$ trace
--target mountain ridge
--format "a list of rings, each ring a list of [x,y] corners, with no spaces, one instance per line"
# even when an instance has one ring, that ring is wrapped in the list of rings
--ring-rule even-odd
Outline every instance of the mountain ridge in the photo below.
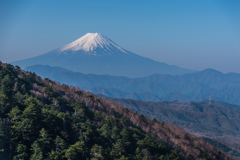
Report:
[[[183,128],[187,131],[199,137],[209,140],[211,138],[210,142],[216,147],[219,147],[220,150],[225,148],[226,153],[230,154],[238,159],[240,158],[240,148],[237,146],[240,146],[240,122],[240,106],[234,105],[228,103],[217,101],[213,101],[210,105],[208,99],[200,102],[181,102],[175,101],[169,102],[165,101],[153,102],[145,102],[138,100],[126,99],[112,98],[101,95],[99,96],[107,100],[117,103],[134,111],[145,116],[158,119],[158,120],[177,125]],[[225,147],[221,147],[214,142],[216,140],[226,145]]]
[[[153,75],[145,77],[139,78],[131,78],[116,76],[104,75],[84,74],[76,72],[62,72],[59,75],[60,69],[55,68],[51,66],[52,70],[45,66],[37,65],[38,66],[27,67],[26,69],[33,72],[37,73],[44,78],[51,78],[62,83],[65,83],[69,85],[76,85],[83,88],[96,94],[104,94],[107,96],[119,98],[126,98],[137,99],[147,101],[160,101],[164,100],[169,101],[177,100],[182,101],[200,101],[208,98],[210,92],[215,100],[219,100],[235,104],[240,104],[240,92],[238,88],[240,88],[240,74],[224,74],[218,71],[211,69],[206,69],[206,70],[190,74],[171,76],[173,75]]]
[[[122,48],[108,38],[100,34],[96,33],[89,33],[71,43],[59,48],[38,56],[22,60],[13,62],[10,64],[18,65],[22,68],[29,66],[40,64],[43,65],[57,66],[71,70],[77,72],[81,72],[86,74],[90,73],[95,74],[107,74],[117,76],[124,76],[133,78],[140,77],[148,76],[155,73],[168,74],[177,75],[194,72],[193,70],[185,69],[174,65],[170,65],[147,58],[141,56],[126,50]]]
[[[21,70],[18,66],[14,66],[0,63],[0,75],[3,80],[1,84],[1,97],[8,97],[2,100],[0,128],[4,133],[4,145],[0,152],[0,158],[3,152],[11,159],[26,159],[39,157],[55,159],[88,159],[92,158],[115,159],[131,157],[127,159],[142,159],[147,157],[154,159],[160,158],[173,159],[196,159],[231,160],[231,157],[217,150],[211,145],[203,140],[189,134],[181,128],[171,124],[149,119],[117,104],[109,101],[104,100],[93,94],[82,90],[78,88],[55,82],[49,79],[42,79],[34,73]],[[17,145],[11,146],[12,143]],[[14,154],[6,154],[10,152]],[[7,127],[10,129],[3,129]]]

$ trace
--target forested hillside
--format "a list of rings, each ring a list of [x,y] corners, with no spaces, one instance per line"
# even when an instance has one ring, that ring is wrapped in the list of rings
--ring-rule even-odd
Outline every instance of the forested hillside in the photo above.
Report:
[[[178,160],[183,159],[232,159],[224,153],[218,151],[210,144],[189,134],[177,126],[154,120],[149,119],[117,104],[102,99],[90,93],[85,92],[77,88],[54,82],[48,79],[43,80],[34,73],[22,71],[19,67],[15,67],[8,64],[0,63],[0,144],[0,159],[29,159],[33,160],[48,159],[67,159],[71,160],[80,159],[119,159],[123,160],[128,159],[174,159]]]
[[[155,102],[148,102],[136,100],[128,99],[123,99],[104,97],[106,99],[112,101],[148,117],[156,118],[160,120],[180,126],[194,133],[200,133],[211,136],[215,137],[220,136],[226,136],[226,135],[235,137],[239,137],[240,133],[240,106],[233,105],[221,102],[213,102],[209,105],[208,101],[194,102],[181,102],[175,101],[169,102],[165,101]],[[240,144],[240,138],[239,141]]]
[[[117,103],[134,111],[145,116],[155,118],[159,120],[179,126],[185,129],[189,132],[201,137],[209,137],[218,141],[226,145],[228,149],[224,149],[223,147],[218,147],[220,145],[216,145],[216,143],[211,143],[213,144],[219,149],[228,153],[235,157],[240,158],[240,110],[240,106],[230,104],[223,102],[213,101],[210,105],[208,101],[194,102],[181,102],[175,101],[169,102],[165,101],[155,102],[146,102],[137,100],[112,98],[99,95],[105,99]]]

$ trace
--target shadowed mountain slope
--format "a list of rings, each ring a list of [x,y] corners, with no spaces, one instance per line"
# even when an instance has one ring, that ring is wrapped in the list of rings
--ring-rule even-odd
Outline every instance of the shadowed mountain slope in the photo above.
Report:
[[[187,131],[200,137],[204,137],[204,139],[208,141],[220,150],[224,151],[229,154],[230,154],[238,159],[240,158],[240,106],[229,104],[224,102],[216,101],[212,101],[212,104],[208,104],[208,101],[183,103],[178,101],[168,102],[143,102],[138,100],[124,99],[111,98],[100,95],[103,98],[119,104],[147,117],[155,118],[162,121],[180,126],[187,130]]]
[[[166,75],[152,75],[147,77],[137,78],[131,78],[115,76],[104,75],[84,74],[67,70],[62,68],[38,65],[25,68],[28,70],[36,73],[44,78],[50,78],[59,82],[75,86],[75,85],[92,92],[96,94],[103,94],[109,97],[124,98],[136,99],[146,101],[163,101],[161,100],[170,101],[176,100],[183,101],[200,101],[207,98],[211,92],[213,99],[223,101],[234,104],[240,104],[240,74],[228,73],[230,74],[224,74],[215,70],[211,69],[206,69],[206,70],[194,73],[176,76]]]
[[[110,100],[128,108],[140,114],[143,114],[148,117],[154,118],[154,117],[162,121],[170,123],[175,124],[184,128],[193,133],[201,133],[206,135],[215,137],[220,136],[229,135],[239,137],[240,135],[240,106],[233,105],[216,101],[209,105],[207,101],[197,102],[180,102],[176,101],[170,102],[145,102],[137,100],[125,99],[120,99],[114,98],[104,97],[104,99]]]
[[[138,55],[128,51],[122,48],[108,38],[98,33],[88,33],[80,38],[60,48],[39,56],[23,60],[12,62],[12,64],[17,65],[23,68],[28,66],[40,64],[44,65],[57,66],[65,68],[73,71],[80,72],[87,74],[89,73],[96,74],[107,74],[116,76],[139,77],[148,76],[154,74],[168,74],[177,75],[194,72],[193,71],[181,68],[173,65],[169,65],[165,63],[158,62]]]

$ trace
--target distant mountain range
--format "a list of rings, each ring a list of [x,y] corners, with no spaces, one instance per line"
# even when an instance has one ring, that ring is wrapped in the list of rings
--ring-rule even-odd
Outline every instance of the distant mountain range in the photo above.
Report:
[[[208,98],[209,94],[212,94],[213,99],[222,101],[234,104],[240,104],[240,74],[231,73],[227,74],[224,74],[218,71],[211,69],[207,69],[203,71],[198,72],[189,74],[174,76],[170,75],[154,75],[141,78],[131,78],[115,76],[104,75],[84,74],[78,72],[74,72],[69,70],[58,67],[53,67],[40,65],[34,65],[26,68],[26,70],[31,71],[36,73],[44,78],[50,78],[59,82],[64,83],[69,85],[78,86],[84,89],[92,92],[96,94],[103,94],[108,97],[125,98],[135,99],[139,100],[148,101],[171,101],[175,100],[184,101],[200,101]]]
[[[109,97],[126,98],[136,99],[146,101],[159,101],[163,100],[170,101],[176,100],[183,101],[199,101],[207,98],[210,93],[212,94],[214,99],[236,104],[240,104],[240,74],[231,73],[227,75],[212,69],[207,69],[200,72],[184,69],[176,66],[172,66],[139,56],[122,48],[108,38],[98,33],[87,33],[86,35],[60,48],[39,56],[12,63],[28,70],[33,71],[43,77],[47,77],[66,84],[75,86],[76,85],[84,89],[92,92],[96,94],[103,94]]]
[[[154,74],[165,74],[178,75],[195,72],[192,70],[184,69],[173,65],[169,65],[165,63],[158,62],[138,55],[128,51],[122,48],[108,38],[98,33],[87,33],[87,34],[73,42],[66,45],[60,48],[39,56],[14,62],[10,64],[18,65],[23,68],[30,66],[39,64],[44,65],[57,66],[68,69],[72,71],[79,72],[87,74],[89,73],[96,74],[105,74],[117,76],[137,77],[141,77],[148,76]]]

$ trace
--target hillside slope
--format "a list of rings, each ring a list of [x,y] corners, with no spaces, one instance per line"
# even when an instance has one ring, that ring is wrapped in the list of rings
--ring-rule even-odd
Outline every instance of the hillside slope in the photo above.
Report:
[[[225,151],[233,156],[240,158],[240,106],[230,104],[222,102],[216,101],[212,101],[212,104],[208,104],[208,101],[194,102],[177,102],[179,101],[168,102],[164,101],[160,102],[145,102],[137,100],[111,98],[100,95],[103,98],[119,104],[145,116],[155,118],[162,121],[180,126],[187,130],[187,131],[200,137],[210,137],[208,138],[204,138],[213,144],[221,150]],[[223,144],[225,145],[218,145]],[[211,138],[211,140],[208,139]]]
[[[216,137],[219,136],[230,135],[234,136],[239,137],[240,133],[240,106],[233,105],[221,102],[213,102],[209,106],[208,101],[194,102],[180,102],[176,101],[170,102],[165,101],[159,102],[145,102],[137,100],[125,99],[121,99],[105,97],[103,98],[119,104],[141,114],[143,114],[148,117],[155,118],[165,122],[175,124],[184,128],[191,132],[196,133],[201,133],[207,135]]]
[[[1,140],[1,156],[5,156],[9,159],[80,159],[144,159],[159,159],[230,159],[232,158],[218,151],[210,144],[188,133],[182,129],[174,125],[157,121],[153,121],[115,103],[101,99],[97,96],[74,87],[59,84],[48,79],[43,80],[39,77],[32,73],[24,72],[20,68],[1,63],[0,66],[1,91],[0,100],[1,108],[0,112],[1,120],[0,126]]]

